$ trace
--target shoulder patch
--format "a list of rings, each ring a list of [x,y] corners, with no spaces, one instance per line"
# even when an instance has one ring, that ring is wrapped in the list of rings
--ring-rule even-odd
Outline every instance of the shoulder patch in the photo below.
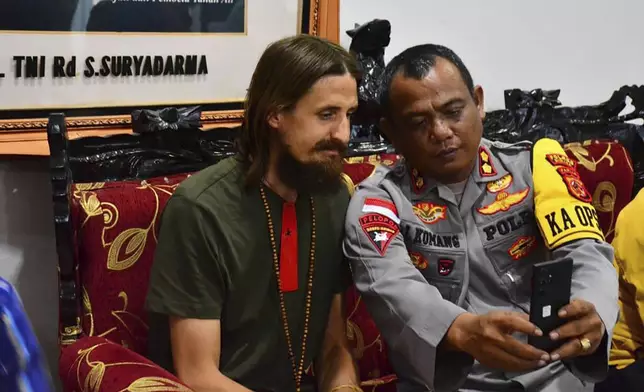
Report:
[[[537,222],[547,247],[553,249],[572,241],[579,239],[591,239],[604,240],[597,213],[591,203],[592,198],[582,181],[576,169],[576,162],[568,157],[560,144],[556,140],[543,138],[537,141],[533,146],[532,159],[534,198],[535,213]]]
[[[382,199],[376,198],[366,198],[363,204],[362,211],[364,213],[374,213],[383,215],[390,219],[391,219],[397,226],[400,222],[397,209],[394,203],[390,201]]]
[[[381,255],[384,256],[389,245],[393,239],[399,232],[399,228],[398,224],[388,217],[379,213],[369,213],[360,217],[360,225],[365,234],[367,235],[370,241]]]
[[[362,211],[364,214],[360,217],[359,222],[362,229],[381,256],[384,256],[389,245],[399,232],[399,228],[400,220],[396,206],[392,201],[374,197],[366,197],[363,203]]]

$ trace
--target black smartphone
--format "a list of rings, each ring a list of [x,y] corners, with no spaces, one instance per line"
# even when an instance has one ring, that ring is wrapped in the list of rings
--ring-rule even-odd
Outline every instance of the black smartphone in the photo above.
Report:
[[[543,331],[543,336],[539,337],[530,335],[527,342],[537,348],[547,352],[551,352],[560,346],[563,342],[551,340],[548,333],[566,323],[567,319],[561,319],[558,315],[559,310],[570,302],[573,262],[571,258],[537,263],[533,265],[531,302],[530,307],[530,321]]]

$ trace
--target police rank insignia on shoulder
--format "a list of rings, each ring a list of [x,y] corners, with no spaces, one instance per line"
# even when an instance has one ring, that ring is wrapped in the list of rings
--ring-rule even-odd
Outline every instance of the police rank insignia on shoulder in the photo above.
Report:
[[[479,174],[483,177],[489,177],[496,176],[497,172],[491,159],[491,155],[488,150],[484,146],[480,146],[478,151],[479,159]]]
[[[447,215],[447,207],[444,205],[437,205],[432,203],[426,202],[419,202],[414,204],[413,209],[414,214],[423,222],[427,224],[434,224],[442,220],[446,219]]]
[[[509,193],[505,191],[502,191],[497,194],[494,202],[493,202],[488,205],[478,208],[477,209],[478,212],[485,215],[490,215],[495,214],[502,211],[504,212],[509,210],[513,206],[518,204],[524,200],[527,196],[529,194],[530,188],[528,187],[520,191],[513,193]]]
[[[417,169],[411,169],[411,176],[412,188],[415,193],[420,194],[425,188],[425,183],[424,179],[420,174]]]
[[[375,198],[366,198],[361,211],[366,214],[360,217],[359,222],[363,230],[379,253],[384,256],[387,248],[393,239],[398,234],[400,220],[395,206],[392,202]]]
[[[508,188],[511,184],[513,180],[513,179],[511,174],[507,174],[497,180],[487,183],[487,190],[492,193],[497,193]]]
[[[592,198],[582,181],[580,176],[576,169],[576,162],[568,157],[562,147],[556,140],[544,138],[537,141],[533,147],[532,160],[535,216],[545,244],[550,250],[575,240],[582,239],[604,240],[596,210],[591,204]]]

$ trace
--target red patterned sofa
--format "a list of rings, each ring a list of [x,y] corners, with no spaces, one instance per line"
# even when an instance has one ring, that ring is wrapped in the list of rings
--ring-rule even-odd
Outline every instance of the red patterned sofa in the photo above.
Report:
[[[101,144],[105,156],[126,155],[121,139],[116,152],[105,150],[105,140],[96,143],[89,139],[83,148],[71,144],[85,141],[67,141],[63,117],[51,118],[48,131],[52,159],[52,177],[60,278],[60,339],[61,351],[59,372],[65,391],[126,391],[135,392],[190,391],[180,381],[145,358],[148,329],[144,307],[149,271],[157,239],[156,232],[162,210],[175,189],[189,173],[177,173],[124,181],[73,181],[76,172],[83,179],[92,178],[86,173],[111,170],[106,164],[87,158],[87,145]],[[605,233],[610,241],[617,214],[630,199],[633,182],[633,171],[626,149],[614,142],[590,142],[566,146],[569,157],[578,161],[581,174],[593,196]],[[347,294],[348,336],[358,360],[363,389],[367,391],[395,391],[395,375],[387,359],[386,345],[353,287]],[[374,155],[366,157],[348,158],[345,167],[345,179],[351,188],[369,176],[378,164],[391,165],[398,159],[393,155]],[[87,169],[92,165],[103,165],[103,169]],[[158,164],[158,157],[152,160]]]

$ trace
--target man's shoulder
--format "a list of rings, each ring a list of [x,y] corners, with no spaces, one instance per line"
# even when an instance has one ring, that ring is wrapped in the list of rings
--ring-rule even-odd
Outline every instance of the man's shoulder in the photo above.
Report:
[[[358,184],[351,198],[348,209],[347,218],[354,219],[361,214],[365,203],[371,201],[375,203],[379,203],[393,210],[396,208],[395,204],[400,202],[404,199],[401,194],[398,183],[395,181],[398,176],[402,175],[405,169],[404,163],[400,162],[391,167],[382,165],[378,165],[372,175]]]
[[[523,141],[515,143],[507,143],[483,139],[481,145],[487,147],[494,159],[496,159],[509,172],[515,175],[519,173],[529,177],[531,170],[531,159],[533,143],[529,141]]]
[[[494,141],[487,139],[483,139],[482,144],[490,149],[493,154],[497,155],[500,159],[507,158],[514,158],[518,155],[523,155],[527,154],[529,155],[533,147],[534,143],[527,141],[521,141],[514,143],[507,143],[498,141]]]
[[[361,182],[359,183],[353,196],[357,194],[373,192],[378,192],[379,189],[384,189],[384,184],[387,182],[391,182],[390,175],[404,170],[404,164],[399,161],[393,166],[389,166],[378,164],[372,174]]]
[[[175,196],[197,203],[201,201],[206,197],[209,199],[216,199],[229,197],[232,188],[241,190],[243,187],[243,175],[242,164],[238,157],[234,156],[225,159],[194,174],[189,177],[180,184],[175,193]]]

